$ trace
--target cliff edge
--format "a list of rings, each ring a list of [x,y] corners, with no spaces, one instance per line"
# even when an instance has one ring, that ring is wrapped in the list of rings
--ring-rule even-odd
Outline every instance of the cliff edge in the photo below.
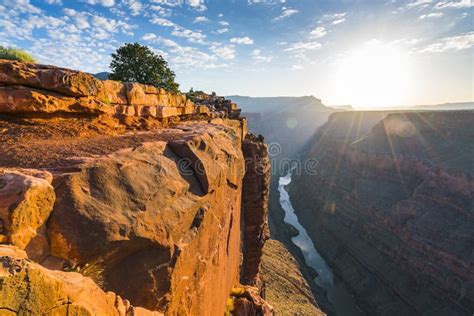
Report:
[[[77,313],[88,315],[221,315],[226,312],[238,315],[270,315],[273,309],[262,297],[264,285],[260,277],[262,250],[267,237],[269,162],[265,142],[248,134],[246,121],[234,104],[222,98],[210,97],[193,102],[184,96],[141,84],[98,80],[84,73],[56,67],[0,60],[0,238],[3,244],[0,249],[1,268],[0,309],[16,314],[29,313],[67,315]]]

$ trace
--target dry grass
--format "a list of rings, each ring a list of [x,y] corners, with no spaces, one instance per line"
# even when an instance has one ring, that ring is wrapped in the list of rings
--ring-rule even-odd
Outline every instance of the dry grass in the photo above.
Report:
[[[25,51],[22,50],[17,48],[9,48],[1,46],[0,47],[0,59],[16,60],[24,62],[28,62],[35,63],[36,61],[34,57]]]

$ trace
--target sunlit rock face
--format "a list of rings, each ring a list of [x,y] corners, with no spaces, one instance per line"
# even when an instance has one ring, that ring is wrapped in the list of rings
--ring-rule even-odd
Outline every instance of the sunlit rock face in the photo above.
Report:
[[[474,112],[470,111],[452,112],[372,113],[336,113],[318,132],[305,156],[319,159],[318,173],[295,175],[290,190],[292,202],[300,218],[319,250],[354,294],[360,306],[370,313],[380,315],[413,315],[423,313],[466,315],[474,308],[474,293],[471,262],[474,233],[473,203],[474,199],[473,160],[474,154],[472,140],[474,136]]]
[[[56,67],[0,60],[0,124],[0,242],[7,245],[0,247],[0,309],[20,314],[141,315],[223,315],[232,305],[237,310],[255,312],[247,315],[271,315],[272,307],[262,298],[263,286],[258,280],[263,246],[267,236],[268,185],[269,169],[266,146],[262,139],[248,135],[246,119],[242,118],[236,104],[217,96],[206,98],[206,102],[196,106],[183,95],[169,93],[151,86],[98,80],[85,73]],[[251,271],[251,278],[241,278],[252,286],[243,287],[240,283],[242,270]],[[267,163],[256,174],[261,159]],[[243,209],[242,200],[248,201]]]

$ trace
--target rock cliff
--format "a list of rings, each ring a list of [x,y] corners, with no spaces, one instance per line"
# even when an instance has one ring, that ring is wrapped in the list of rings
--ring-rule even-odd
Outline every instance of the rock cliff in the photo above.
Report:
[[[346,113],[334,114],[328,123],[318,131],[306,155],[319,160],[317,174],[303,173],[295,176],[290,195],[301,222],[305,226],[321,253],[355,296],[358,303],[368,314],[385,315],[415,315],[424,314],[469,315],[474,307],[474,282],[472,264],[474,184],[472,174],[472,147],[474,111],[438,112],[384,113]]]
[[[0,308],[15,313],[43,313],[53,311],[58,315],[80,314],[89,315],[149,315],[162,313],[166,315],[222,315],[227,310],[237,315],[269,315],[273,308],[263,300],[264,287],[259,277],[262,249],[267,236],[269,162],[264,141],[248,134],[246,122],[234,105],[223,102],[197,104],[182,95],[174,95],[151,86],[98,80],[84,73],[55,67],[0,60],[0,196],[1,242],[12,246],[2,246],[0,253],[3,269],[0,278],[5,286],[0,287]]]

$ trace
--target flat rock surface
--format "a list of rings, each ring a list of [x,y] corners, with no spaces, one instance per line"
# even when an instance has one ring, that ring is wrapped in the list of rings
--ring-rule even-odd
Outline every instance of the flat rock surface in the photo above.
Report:
[[[7,116],[0,116],[0,166],[5,167],[38,168],[63,168],[73,165],[72,157],[93,157],[107,155],[120,149],[134,147],[144,142],[165,141],[180,139],[187,134],[193,134],[196,130],[188,123],[182,123],[174,128],[169,128],[145,130],[128,130],[116,120],[109,117],[97,118],[82,117],[64,118],[57,117],[52,119],[34,118],[23,118]],[[194,122],[195,126],[202,126],[202,123]]]

